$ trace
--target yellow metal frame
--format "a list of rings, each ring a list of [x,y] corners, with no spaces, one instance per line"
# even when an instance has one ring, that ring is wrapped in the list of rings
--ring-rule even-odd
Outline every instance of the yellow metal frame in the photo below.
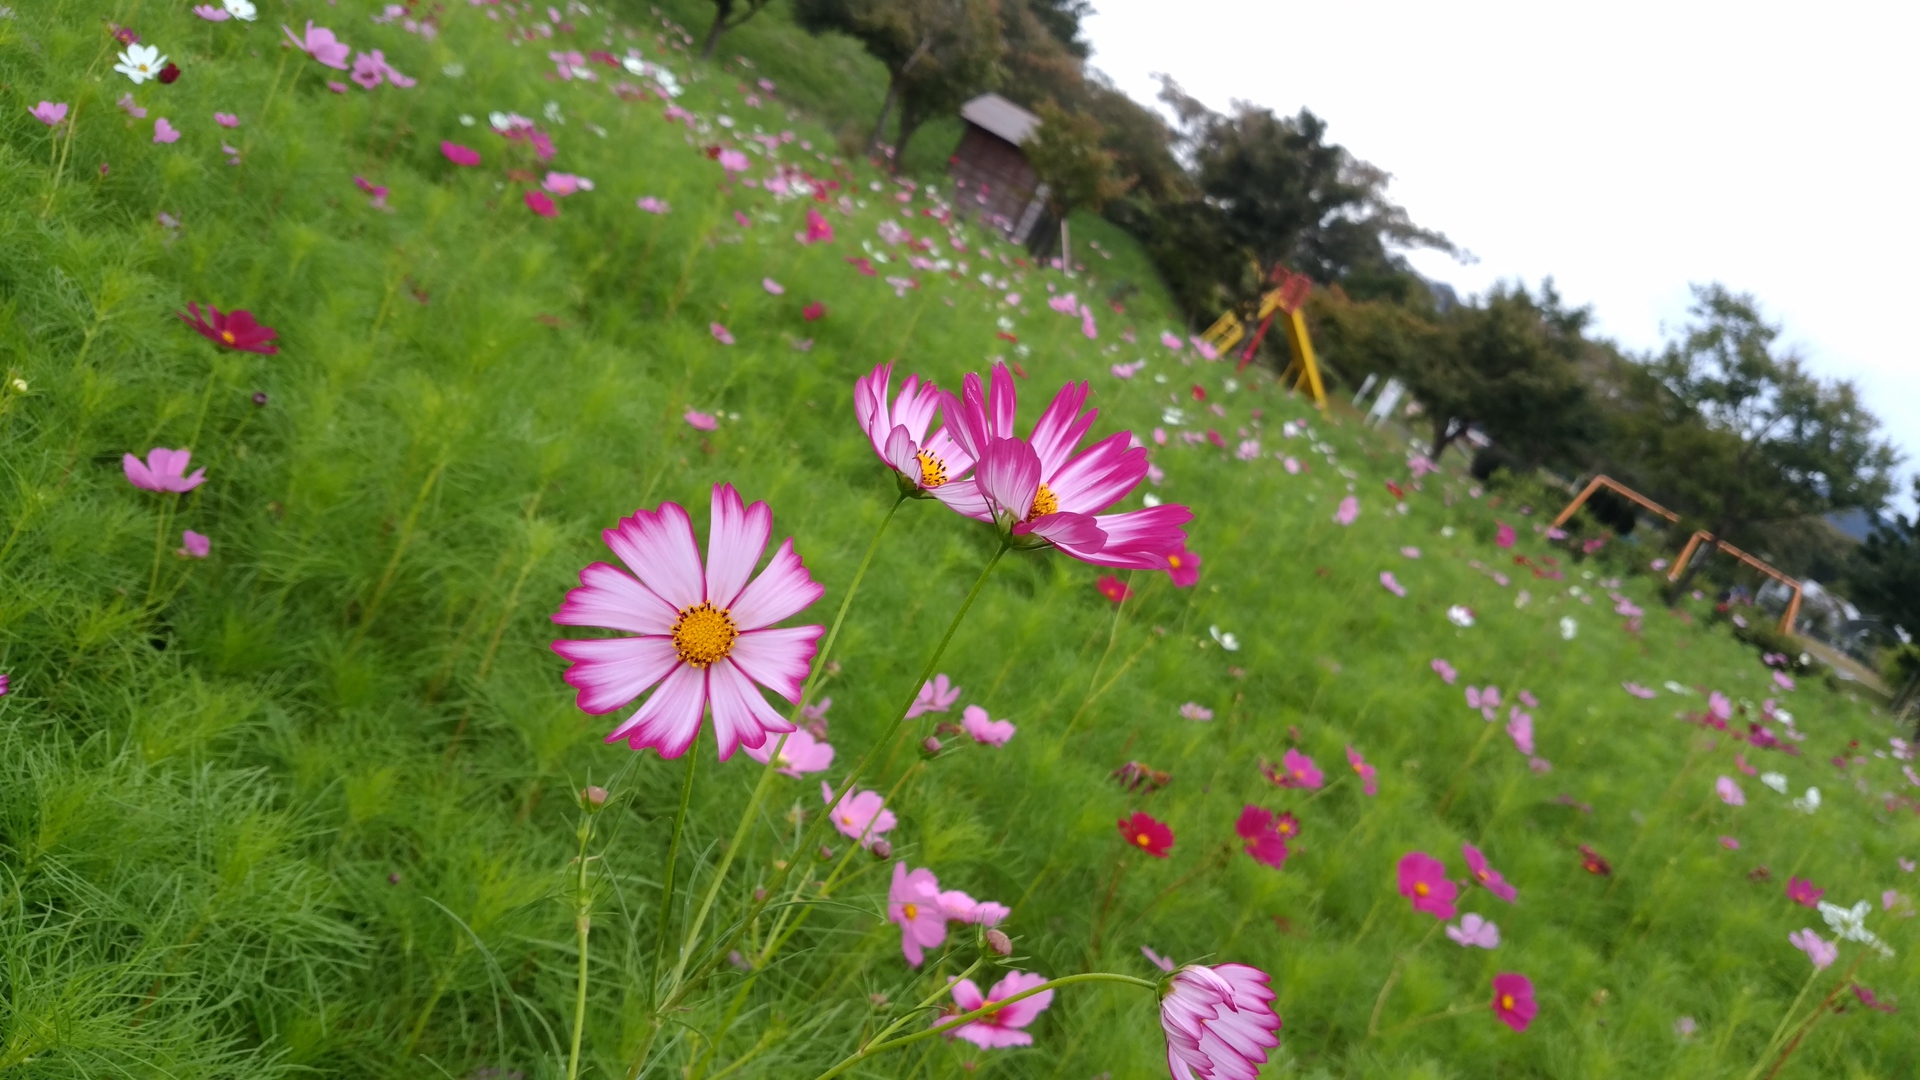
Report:
[[[1279,378],[1284,383],[1292,380],[1291,389],[1298,391],[1304,389],[1323,413],[1327,410],[1327,398],[1306,322],[1300,309],[1286,310],[1281,301],[1283,289],[1277,287],[1264,295],[1256,316],[1261,322],[1260,333],[1256,335],[1255,344],[1260,340],[1271,319],[1277,315],[1283,319],[1283,331],[1288,343],[1292,362]],[[1246,338],[1246,325],[1233,311],[1228,311],[1199,336],[1222,354],[1229,351]],[[1251,360],[1252,344],[1243,360]]]

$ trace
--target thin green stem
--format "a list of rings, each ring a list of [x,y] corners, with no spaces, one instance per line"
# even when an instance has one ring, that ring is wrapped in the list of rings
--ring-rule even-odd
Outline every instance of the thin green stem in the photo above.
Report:
[[[996,1012],[1013,1003],[1046,991],[1083,982],[1119,982],[1158,991],[1158,983],[1130,976],[1103,972],[1091,972],[1060,977],[1000,1000],[989,1002],[978,1009],[961,1014],[928,1029],[888,1041],[871,1043],[818,1076],[815,1080],[830,1080],[867,1058],[883,1052],[946,1033]]]
[[[1380,1032],[1378,1037],[1383,1038],[1433,1022],[1451,1017],[1477,1011],[1487,1007],[1482,1003],[1456,1003],[1445,1010],[1406,1021]]]
[[[1128,578],[1122,587],[1121,599],[1115,603],[1115,610],[1106,646],[1089,682],[1088,690],[1081,705],[1070,720],[1063,734],[1070,734],[1075,724],[1089,706],[1096,695],[1100,677],[1114,649],[1127,600],[1132,594],[1131,584],[1133,572],[1129,571]]]
[[[1379,1034],[1378,1025],[1389,995],[1403,973],[1406,961],[1423,947],[1438,931],[1443,921],[1437,918],[1428,931],[1413,948],[1397,955],[1389,976],[1383,984],[1374,1004],[1367,1031],[1369,1039]]]
[[[576,930],[578,966],[575,1007],[567,1075],[568,1080],[577,1080],[589,984],[589,945],[592,899],[588,876],[589,861],[588,848],[592,834],[594,808],[587,805],[583,796],[581,821],[577,833],[579,843],[576,861],[578,865],[576,901]]]
[[[660,965],[664,954],[670,921],[675,873],[685,825],[688,816],[698,759],[691,749],[686,755],[687,759],[679,807],[677,812],[664,871],[660,907],[650,985],[657,989]]]

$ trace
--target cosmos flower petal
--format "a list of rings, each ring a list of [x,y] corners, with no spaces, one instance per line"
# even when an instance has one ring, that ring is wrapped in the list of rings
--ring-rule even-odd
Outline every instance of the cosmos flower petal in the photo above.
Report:
[[[771,512],[766,503],[758,501],[747,507],[730,482],[714,486],[711,503],[711,520],[705,574],[705,594],[708,602],[721,609],[731,608],[750,578],[768,542],[771,528]]]
[[[770,734],[790,732],[796,729],[768,704],[751,679],[730,659],[721,659],[708,668],[708,692],[712,707],[714,732],[719,743],[719,761],[728,760],[739,744],[758,749]]]
[[[1090,392],[1088,382],[1064,385],[1035,424],[1030,436],[1030,441],[1041,462],[1043,475],[1051,477],[1067,463],[1074,449],[1091,427],[1097,415],[1097,410],[1081,410]],[[1125,441],[1124,433],[1118,437]]]
[[[817,640],[825,631],[821,625],[785,628],[762,629],[745,632],[735,639],[730,658],[747,676],[777,693],[790,702],[797,702],[815,653]]]
[[[615,638],[554,641],[551,647],[555,653],[571,662],[564,676],[565,682],[577,689],[577,706],[587,713],[602,714],[613,711],[632,701],[669,674],[680,661],[669,637],[621,637]]]
[[[595,562],[580,571],[581,586],[569,591],[560,609],[551,617],[555,624],[617,629],[645,635],[669,635],[679,615],[674,608],[628,574],[608,564]]]
[[[1047,467],[1043,458],[1043,476],[1060,501],[1061,510],[1094,513],[1104,510],[1131,492],[1146,475],[1148,466],[1147,452],[1144,447],[1130,447],[1130,433],[1119,432],[1092,446],[1057,469]]]
[[[642,509],[602,533],[605,543],[646,586],[678,610],[698,605],[705,600],[705,582],[699,554],[690,520],[683,507],[667,501],[655,513]]]
[[[1106,536],[1092,515],[1063,512],[1040,516],[1030,522],[1023,522],[1014,526],[1012,531],[1015,536],[1040,535],[1064,548],[1099,551],[1106,543]]]
[[[824,593],[824,586],[812,580],[790,537],[785,539],[765,568],[733,601],[731,608],[736,625],[743,631],[758,630],[795,614],[819,599]]]
[[[992,520],[991,506],[980,490],[976,478],[970,477],[952,481],[928,492],[933,498],[962,515],[985,521]]]
[[[677,758],[691,748],[697,737],[707,703],[707,675],[705,670],[682,663],[671,672],[639,710],[607,737],[606,742],[627,741],[633,750],[654,747],[664,758]],[[569,645],[583,645],[589,642],[568,642]]]
[[[990,443],[979,464],[975,477],[981,492],[996,511],[1009,514],[1016,520],[1024,519],[1030,511],[1041,481],[1041,468],[1039,460],[1032,447],[1022,440],[1003,437]]]

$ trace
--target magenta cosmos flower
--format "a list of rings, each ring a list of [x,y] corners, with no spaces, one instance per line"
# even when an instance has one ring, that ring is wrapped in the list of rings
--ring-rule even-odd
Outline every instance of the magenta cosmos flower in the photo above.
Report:
[[[1515,901],[1518,891],[1505,880],[1499,872],[1492,868],[1481,851],[1472,845],[1463,843],[1461,850],[1473,880],[1504,901],[1511,903]]]
[[[969,705],[963,710],[961,727],[977,743],[996,747],[1003,746],[1016,734],[1016,726],[1008,720],[993,720],[985,708],[975,705]]]
[[[479,152],[463,145],[443,140],[440,145],[441,152],[452,163],[458,166],[467,167],[477,166],[481,164],[481,156]]]
[[[1526,976],[1515,973],[1500,973],[1492,979],[1493,998],[1491,1006],[1497,1019],[1517,1032],[1524,1032],[1538,1012],[1532,983]]]
[[[914,719],[929,712],[947,712],[960,696],[961,688],[954,685],[945,673],[938,673],[935,678],[924,683],[913,704],[905,715],[905,719]]]
[[[1410,900],[1414,910],[1430,914],[1443,921],[1453,918],[1456,912],[1453,902],[1459,889],[1447,876],[1444,864],[1439,860],[1422,852],[1412,852],[1401,858],[1397,870],[1399,891]]]
[[[1825,890],[1816,886],[1808,879],[1792,877],[1787,885],[1786,892],[1787,897],[1794,902],[1810,908],[1817,908],[1820,900],[1824,895]]]
[[[1278,870],[1283,868],[1289,852],[1284,836],[1275,826],[1272,812],[1260,807],[1247,804],[1235,824],[1235,832],[1244,841],[1247,854],[1256,861]]]
[[[189,529],[182,532],[182,547],[176,550],[176,554],[182,557],[205,559],[210,554],[211,544],[208,536]]]
[[[823,771],[830,767],[836,753],[831,745],[816,738],[806,730],[796,730],[785,735],[783,744],[781,736],[768,737],[759,747],[743,747],[748,757],[764,764],[771,758],[777,758],[777,772],[799,780],[803,774]]]
[[[1167,556],[1169,576],[1173,585],[1180,588],[1190,587],[1197,582],[1202,564],[1202,559],[1198,554],[1184,548]]]
[[[1310,757],[1295,749],[1289,749],[1284,756],[1280,767],[1276,769],[1270,765],[1263,765],[1263,771],[1271,782],[1281,787],[1292,788],[1319,789],[1324,783],[1324,775]]]
[[[897,817],[884,806],[884,798],[875,791],[854,789],[836,803],[833,788],[825,781],[821,781],[822,798],[829,808],[830,819],[836,830],[870,850],[879,839],[897,825]]]
[[[332,31],[323,27],[316,27],[309,19],[304,36],[298,36],[289,28],[283,25],[283,30],[293,45],[323,65],[339,70],[347,70],[350,46],[336,38]]]
[[[1051,1004],[1054,991],[1049,989],[1022,999],[949,1032],[947,1037],[964,1039],[984,1049],[1031,1045],[1033,1037],[1024,1030]],[[955,1006],[963,1013],[972,1012],[985,1006],[1045,984],[1046,978],[1041,974],[1011,972],[993,986],[984,997],[972,979],[961,979],[953,984],[951,992]],[[940,1016],[935,1023],[945,1022]]]
[[[650,698],[607,737],[608,742],[626,740],[635,751],[650,746],[669,759],[684,754],[694,743],[710,703],[720,760],[727,760],[740,744],[757,749],[769,735],[795,729],[765,701],[756,684],[797,703],[823,626],[775,628],[771,625],[804,609],[823,595],[786,538],[760,576],[752,577],[770,536],[771,513],[764,501],[746,505],[731,484],[715,485],[706,564],[703,570],[689,516],[679,504],[664,502],[656,512],[639,511],[603,533],[603,539],[632,573],[598,561],[581,570],[580,582],[552,618],[556,624],[625,630],[639,636],[555,641],[551,648],[570,663],[564,679],[578,690],[578,707],[593,714],[611,713],[658,684]]]
[[[895,472],[903,489],[917,496],[939,499],[965,515],[979,517],[987,514],[986,504],[972,483],[962,481],[975,465],[975,457],[957,443],[945,425],[929,437],[928,432],[945,396],[930,382],[924,382],[916,375],[907,376],[890,406],[888,399],[893,363],[881,363],[854,384],[854,404],[857,419],[877,456]]]
[[[968,514],[1006,527],[1021,547],[1055,546],[1074,558],[1097,565],[1135,569],[1169,569],[1168,556],[1186,549],[1185,523],[1193,517],[1188,507],[1170,504],[1113,514],[1100,513],[1127,496],[1147,474],[1147,453],[1126,431],[1117,433],[1076,454],[1099,410],[1081,410],[1091,389],[1085,382],[1063,386],[1025,440],[1012,435],[1017,394],[1005,363],[995,363],[989,392],[974,373],[965,377],[962,398],[943,394],[943,410],[955,439],[978,463],[972,485],[985,500],[985,512]],[[957,495],[944,500],[953,507]]]
[[[205,469],[196,469],[190,476],[185,474],[192,453],[186,449],[175,450],[157,447],[150,450],[144,463],[130,453],[123,455],[123,470],[129,482],[139,488],[150,491],[180,493],[190,491],[205,482]]]
[[[278,347],[270,344],[277,336],[276,330],[258,323],[251,312],[240,308],[224,313],[209,304],[203,311],[197,302],[189,302],[188,312],[175,312],[179,317],[205,338],[223,347],[265,355],[277,355]]]
[[[922,868],[909,871],[904,862],[895,862],[888,901],[887,918],[901,927],[902,934],[901,949],[910,965],[917,968],[923,963],[925,948],[938,948],[945,941],[947,918],[941,905],[938,880],[930,869]]]
[[[1374,766],[1366,762],[1360,752],[1350,745],[1345,748],[1350,766],[1360,778],[1366,796],[1377,796],[1377,770]]]
[[[1011,913],[1011,909],[1004,905],[991,901],[977,901],[962,890],[944,890],[939,893],[939,902],[943,915],[948,921],[992,927],[997,925]]]
[[[1125,842],[1140,849],[1157,858],[1166,858],[1175,838],[1173,829],[1143,812],[1136,812],[1129,818],[1118,820],[1117,826]]]
[[[1188,965],[1175,972],[1161,1001],[1161,1021],[1167,1039],[1168,1069],[1175,1080],[1253,1080],[1266,1058],[1266,1051],[1278,1046],[1281,1020],[1270,1004],[1276,996],[1264,971],[1241,963],[1214,966]]]

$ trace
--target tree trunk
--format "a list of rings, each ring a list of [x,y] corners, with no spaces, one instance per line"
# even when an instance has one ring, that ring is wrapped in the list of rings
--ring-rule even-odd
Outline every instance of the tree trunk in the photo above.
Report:
[[[1429,458],[1437,465],[1443,453],[1459,436],[1464,430],[1464,425],[1455,430],[1453,418],[1436,413],[1434,421],[1433,449]]]
[[[727,20],[732,12],[734,0],[713,0],[716,7],[716,14],[703,43],[700,56],[703,61],[711,59],[720,38],[727,27]]]
[[[908,144],[923,122],[923,118],[904,104],[902,104],[898,131],[890,171],[896,174],[900,172]]]
[[[888,85],[878,117],[867,147],[867,152],[870,156],[877,151],[883,140],[886,124],[899,96],[901,75],[897,73],[890,73]]]

